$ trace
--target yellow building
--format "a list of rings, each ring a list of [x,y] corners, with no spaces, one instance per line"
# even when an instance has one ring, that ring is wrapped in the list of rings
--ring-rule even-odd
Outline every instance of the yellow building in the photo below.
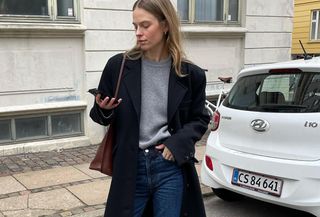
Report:
[[[292,54],[294,58],[303,55],[303,50],[300,45],[299,40],[302,42],[305,49],[308,54],[313,55],[320,55],[320,0],[294,0],[294,19],[292,38]]]

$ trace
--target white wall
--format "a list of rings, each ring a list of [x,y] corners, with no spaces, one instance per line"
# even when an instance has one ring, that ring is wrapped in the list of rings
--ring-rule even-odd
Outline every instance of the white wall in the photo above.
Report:
[[[0,107],[21,106],[31,105],[35,104],[53,102],[81,100],[83,91],[83,53],[82,38],[55,38],[47,37],[41,38],[27,37],[17,38],[14,37],[10,38],[1,38],[0,49],[0,99]]]
[[[26,23],[20,22],[8,24],[4,22],[0,22],[0,89],[0,118],[4,118],[30,115],[35,116],[40,114],[44,115],[52,112],[81,111],[85,109],[86,103],[84,100],[84,68],[85,64],[84,57],[83,37],[84,27],[80,24],[55,24],[51,23],[47,25],[36,23]],[[49,139],[45,141],[36,141],[19,142],[12,144],[0,144],[0,156],[5,155],[50,150],[54,150],[78,146],[89,145],[89,138],[85,136],[78,136],[78,137],[58,139]]]
[[[291,51],[291,34],[293,26],[292,22],[293,16],[293,0],[280,0],[276,1],[254,0],[247,0],[246,17],[246,21],[245,26],[248,30],[245,40],[245,51],[244,66],[246,67],[259,64],[270,63],[289,60]]]
[[[222,87],[218,79],[219,76],[226,77],[230,76],[236,78],[239,71],[243,65],[243,39],[240,37],[236,37],[230,38],[222,36],[218,37],[214,35],[207,35],[209,36],[186,37],[185,44],[186,49],[186,54],[188,58],[201,67],[208,70],[206,73],[207,81],[207,86],[206,91],[208,96],[218,94]],[[228,88],[228,84],[226,84],[224,88]]]

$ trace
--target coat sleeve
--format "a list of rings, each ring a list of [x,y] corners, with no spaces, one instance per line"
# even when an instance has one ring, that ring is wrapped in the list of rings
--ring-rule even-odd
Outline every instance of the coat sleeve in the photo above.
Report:
[[[187,162],[193,161],[197,161],[195,158],[195,143],[203,136],[207,129],[210,118],[205,108],[205,102],[206,98],[205,91],[206,83],[206,79],[204,71],[198,67],[193,66],[191,76],[191,82],[192,94],[192,99],[189,116],[189,121],[183,125],[180,129],[174,129],[175,131],[164,143],[172,153],[174,156],[176,161],[179,166]]]
[[[102,73],[98,87],[98,90],[102,92],[105,96],[113,96],[115,88],[116,81],[118,78],[119,71],[122,58],[123,54],[118,54],[118,55],[111,57],[108,61]],[[95,98],[94,100],[94,104],[90,112],[90,116],[93,121],[101,125],[102,125],[106,126],[110,124],[113,118],[114,114],[113,110],[109,110],[101,109],[95,101]]]

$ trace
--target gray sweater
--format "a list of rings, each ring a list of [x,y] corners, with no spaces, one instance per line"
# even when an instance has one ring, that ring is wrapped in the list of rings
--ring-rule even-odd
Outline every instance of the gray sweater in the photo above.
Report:
[[[168,131],[167,119],[168,91],[169,79],[171,64],[171,57],[167,58],[167,59],[156,62],[152,61],[142,58],[141,86],[141,109],[140,124],[139,147],[143,149],[156,144],[160,141],[165,139],[171,135]]]

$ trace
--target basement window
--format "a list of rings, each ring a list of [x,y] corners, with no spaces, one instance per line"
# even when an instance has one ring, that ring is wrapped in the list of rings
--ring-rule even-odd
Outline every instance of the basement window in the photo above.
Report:
[[[83,111],[76,111],[74,112],[66,112],[58,113],[42,114],[23,116],[16,116],[9,118],[0,119],[0,144],[3,145],[22,142],[29,141],[52,139],[66,137],[79,136],[84,134],[83,119]]]

